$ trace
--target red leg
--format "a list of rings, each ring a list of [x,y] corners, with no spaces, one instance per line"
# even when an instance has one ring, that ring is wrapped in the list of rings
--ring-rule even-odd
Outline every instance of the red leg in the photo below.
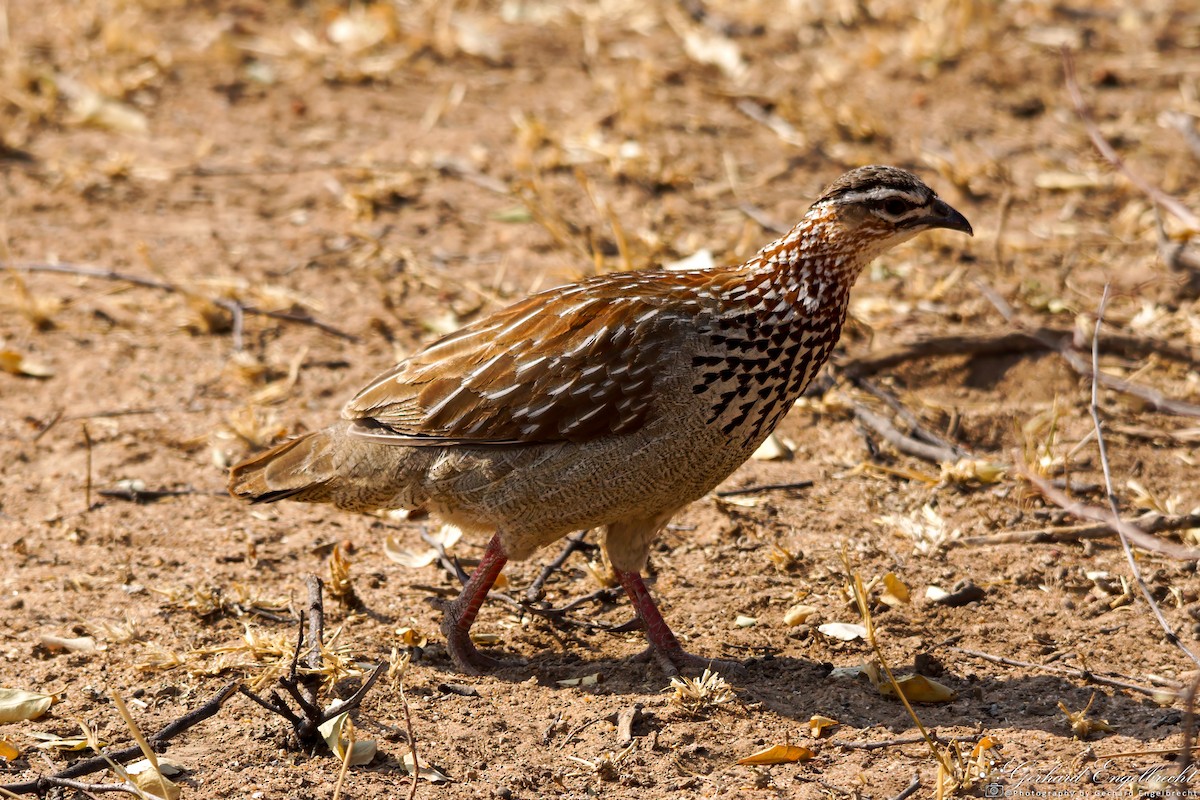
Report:
[[[445,607],[441,629],[446,638],[448,651],[455,665],[464,672],[470,674],[481,674],[499,666],[500,662],[479,652],[470,639],[469,630],[490,590],[508,560],[497,533],[489,542],[479,564],[473,572],[457,598]]]
[[[614,570],[621,584],[627,593],[640,620],[644,624],[649,645],[647,654],[654,658],[667,675],[676,675],[681,670],[701,670],[705,668],[728,673],[739,673],[745,670],[739,662],[705,658],[688,653],[682,647],[659,611],[639,572]]]

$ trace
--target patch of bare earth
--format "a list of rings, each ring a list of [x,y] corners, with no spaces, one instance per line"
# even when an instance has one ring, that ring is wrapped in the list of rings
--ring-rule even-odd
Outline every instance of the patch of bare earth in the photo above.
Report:
[[[241,695],[170,743],[184,797],[376,797],[408,794],[402,682],[420,756],[454,780],[418,786],[419,797],[791,797],[895,797],[917,780],[916,794],[1067,790],[1075,797],[1133,796],[1176,784],[1194,664],[1155,619],[1116,540],[1054,533],[1005,544],[985,537],[1092,523],[1057,507],[1025,476],[1058,481],[1072,499],[1106,508],[1086,374],[1049,346],[995,339],[1039,327],[1086,365],[1103,286],[1111,285],[1098,356],[1102,371],[1184,404],[1170,413],[1110,382],[1097,395],[1121,515],[1175,517],[1197,510],[1200,308],[1183,272],[1164,266],[1152,200],[1099,156],[1064,87],[1060,45],[1074,49],[1079,82],[1100,134],[1149,182],[1200,212],[1199,155],[1185,134],[1200,113],[1200,14],[1188,3],[788,2],[536,2],[328,4],[82,0],[78,3],[0,3],[0,670],[0,685],[59,696],[41,719],[0,725],[3,784],[49,775],[86,754],[39,750],[33,732],[78,736],[80,720],[116,747],[133,742],[111,694],[152,734],[237,678],[262,688],[287,670],[308,574],[329,578],[330,553],[347,551],[355,604],[326,595],[327,631],[341,666],[326,697],[350,695],[374,664],[411,654],[407,670],[382,677],[353,716],[358,738],[378,741],[378,755],[339,778],[339,759],[294,748],[284,721]],[[384,551],[424,551],[417,521],[290,505],[248,508],[223,494],[227,465],[275,440],[328,423],[358,386],[420,344],[527,293],[594,272],[672,262],[707,248],[717,261],[742,260],[794,222],[826,181],[864,162],[911,166],[975,224],[976,238],[928,235],[881,259],[858,284],[840,366],[779,427],[791,457],[747,462],[719,491],[811,481],[811,486],[709,497],[682,512],[652,550],[653,591],[690,650],[748,661],[731,701],[687,711],[657,668],[624,660],[642,649],[642,634],[608,632],[632,616],[625,599],[602,593],[552,617],[492,598],[475,627],[523,665],[469,680],[452,672],[429,600],[457,589],[441,565],[401,566]],[[940,736],[945,775],[906,709],[857,672],[879,656],[863,638],[843,640],[817,630],[826,623],[863,623],[848,587],[862,578],[880,653],[897,674],[918,670],[954,691],[953,700],[914,706],[923,726]],[[1168,627],[1194,651],[1200,615],[1195,561],[1137,549],[1137,563]],[[584,550],[548,576],[542,606],[559,608],[605,587],[597,553]],[[943,464],[896,450],[867,420],[870,414],[964,450]],[[972,340],[966,352],[918,351],[866,372],[863,360],[936,336]],[[505,593],[519,601],[554,549],[508,568]],[[811,757],[770,767],[736,762],[774,744],[808,747]],[[960,606],[929,599],[963,581],[982,590]],[[1154,536],[1179,550],[1199,545],[1187,525]],[[483,542],[461,541],[449,551],[469,566]],[[1165,212],[1166,236],[1185,238],[1188,222]],[[985,295],[989,288],[1014,309],[1010,322]],[[94,639],[67,651],[46,636]],[[1074,731],[1060,704],[1094,723]]]

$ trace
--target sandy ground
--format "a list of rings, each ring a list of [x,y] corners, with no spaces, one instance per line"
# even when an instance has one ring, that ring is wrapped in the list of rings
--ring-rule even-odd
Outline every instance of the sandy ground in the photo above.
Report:
[[[978,467],[959,478],[894,449],[855,419],[855,404],[892,416],[841,369],[778,429],[791,457],[747,462],[721,489],[812,480],[811,486],[700,500],[681,514],[652,550],[653,592],[688,648],[749,663],[730,701],[689,714],[656,667],[625,660],[642,649],[641,634],[608,632],[631,616],[624,598],[599,597],[554,621],[493,598],[475,626],[519,665],[481,679],[454,673],[427,600],[456,590],[445,569],[397,564],[384,550],[423,550],[417,522],[291,505],[249,508],[223,494],[227,465],[275,440],[326,424],[365,381],[423,342],[532,291],[599,271],[671,262],[707,249],[717,262],[743,259],[797,219],[823,185],[854,164],[893,163],[914,169],[975,223],[976,238],[929,234],[879,260],[857,285],[842,365],[930,336],[996,337],[1014,329],[982,295],[980,279],[1010,302],[1021,324],[1079,331],[1085,348],[1106,283],[1104,370],[1182,401],[1200,403],[1200,305],[1157,255],[1154,206],[1098,157],[1065,91],[1059,46],[1077,49],[1079,80],[1100,131],[1150,183],[1200,210],[1197,156],[1168,114],[1200,115],[1200,13],[1187,3],[916,2],[430,3],[363,5],[158,1],[42,3],[0,2],[0,260],[14,266],[0,281],[0,686],[55,693],[60,700],[42,719],[0,725],[0,738],[20,751],[0,780],[19,781],[61,769],[80,754],[37,750],[33,732],[78,736],[80,720],[117,747],[132,741],[110,695],[128,697],[140,726],[152,733],[238,678],[260,687],[288,663],[308,574],[329,578],[331,552],[346,553],[358,605],[326,597],[335,696],[348,697],[374,663],[411,653],[407,670],[383,677],[354,716],[358,738],[377,740],[378,756],[346,774],[342,797],[406,797],[404,687],[420,756],[453,780],[419,783],[418,797],[894,797],[918,778],[917,798],[935,796],[939,766],[903,706],[850,672],[877,658],[869,644],[820,633],[822,623],[862,621],[847,592],[847,563],[868,587],[880,652],[899,673],[917,668],[956,692],[951,701],[915,706],[921,720],[976,765],[970,796],[1145,797],[1178,768],[1187,706],[1169,691],[1194,676],[1192,661],[1164,636],[1113,539],[1007,544],[963,540],[1079,522],[1043,499],[1010,465],[1071,481],[1073,496],[1095,506],[1105,502],[1084,377],[1045,349],[909,358],[874,375],[924,426],[1008,471],[994,483]],[[295,748],[284,721],[240,696],[171,743],[184,797],[331,798],[340,762]],[[1195,420],[1106,388],[1099,402],[1121,513],[1185,513],[1200,507]],[[1138,562],[1169,627],[1194,651],[1200,610],[1195,563],[1139,551]],[[605,568],[591,551],[572,555],[547,581],[545,601],[557,607],[600,590]],[[809,747],[812,758],[771,767],[736,762],[775,744]],[[508,570],[506,593],[519,599],[556,547]],[[979,586],[982,598],[957,608],[931,602],[927,587],[950,590],[962,580]],[[1074,732],[1059,704],[1114,729]],[[910,603],[882,600],[887,572],[911,592]],[[64,650],[44,637],[92,637],[96,649]],[[1088,674],[1164,691],[1158,696],[1086,680]],[[144,284],[78,275],[87,268],[140,276]],[[450,551],[469,566],[483,542],[464,540]],[[1159,534],[1177,548],[1197,545],[1195,530]],[[634,705],[641,709],[626,743],[616,723]],[[800,625],[783,619],[797,603],[814,607]],[[37,264],[66,264],[76,275],[24,270]],[[838,721],[813,735],[814,714]]]

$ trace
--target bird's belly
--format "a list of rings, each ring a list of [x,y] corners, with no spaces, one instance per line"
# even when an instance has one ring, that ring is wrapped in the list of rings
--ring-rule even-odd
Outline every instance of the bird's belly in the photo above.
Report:
[[[747,459],[759,442],[736,441],[716,427],[701,421],[689,424],[651,425],[635,433],[590,441],[581,445],[565,443],[498,448],[457,448],[449,451],[430,469],[425,487],[433,509],[459,523],[498,528],[511,558],[521,559],[569,532],[626,520],[648,519],[672,513],[709,492]]]

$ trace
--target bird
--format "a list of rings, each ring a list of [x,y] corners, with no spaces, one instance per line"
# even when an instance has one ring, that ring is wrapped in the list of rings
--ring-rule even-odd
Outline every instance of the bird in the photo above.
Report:
[[[339,422],[277,445],[232,467],[228,487],[234,496],[261,503],[287,499],[333,505],[343,510],[424,509],[468,531],[492,535],[478,564],[454,600],[444,605],[441,629],[452,664],[466,674],[485,674],[505,664],[475,648],[468,630],[507,560],[528,560],[541,548],[575,531],[603,528],[602,545],[648,639],[647,654],[670,676],[723,663],[687,652],[664,620],[642,577],[654,537],[680,509],[705,496],[744,463],[774,429],[831,355],[848,314],[850,289],[863,269],[878,255],[925,230],[941,228],[973,235],[971,224],[913,173],[897,167],[873,165],[851,169],[828,185],[793,228],[742,263],[680,270],[652,269],[607,273],[537,293],[432,342],[373,380],[344,406]]]

